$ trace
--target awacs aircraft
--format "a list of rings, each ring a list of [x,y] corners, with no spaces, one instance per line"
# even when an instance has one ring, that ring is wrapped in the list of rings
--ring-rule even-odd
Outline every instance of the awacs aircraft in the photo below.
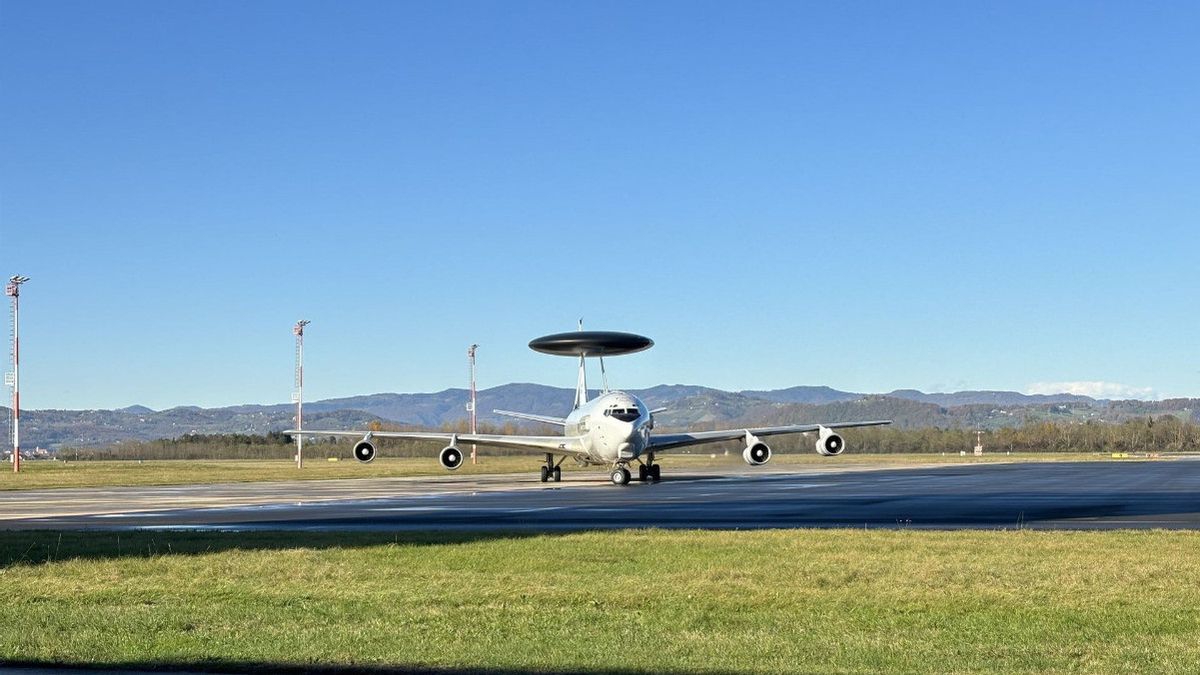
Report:
[[[765,465],[771,457],[771,448],[759,438],[792,433],[817,433],[816,450],[822,456],[839,456],[845,449],[845,441],[833,429],[891,424],[891,420],[792,425],[683,433],[653,434],[654,415],[664,409],[650,410],[636,395],[608,389],[603,357],[636,353],[654,345],[649,338],[629,333],[582,330],[537,338],[529,343],[530,348],[542,353],[578,357],[579,367],[574,409],[564,418],[498,410],[493,413],[563,428],[562,436],[544,436],[422,432],[358,431],[287,431],[312,436],[362,436],[353,448],[353,454],[360,462],[370,462],[376,455],[373,439],[380,438],[441,441],[448,443],[439,453],[439,463],[448,470],[460,468],[464,458],[459,443],[522,449],[545,453],[545,463],[541,468],[541,481],[561,481],[561,463],[570,456],[581,465],[608,466],[612,483],[625,486],[632,479],[628,466],[636,464],[640,481],[660,481],[660,466],[656,461],[658,453],[700,444],[741,439],[745,444],[743,459],[752,466]],[[588,357],[598,357],[604,381],[603,392],[593,400],[587,400],[586,361]]]

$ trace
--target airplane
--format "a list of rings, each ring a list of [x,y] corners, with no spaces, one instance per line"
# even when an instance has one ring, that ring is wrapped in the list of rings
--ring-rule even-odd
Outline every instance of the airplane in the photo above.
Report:
[[[656,461],[658,453],[701,444],[741,439],[745,444],[743,460],[752,467],[767,464],[773,453],[761,437],[795,433],[817,433],[816,452],[824,457],[838,456],[846,450],[845,440],[834,429],[887,425],[891,420],[790,425],[682,433],[654,434],[654,415],[667,409],[650,409],[635,395],[609,389],[603,358],[645,351],[655,344],[649,338],[631,333],[608,331],[583,331],[581,321],[580,330],[549,335],[531,340],[529,347],[538,352],[579,358],[579,369],[573,410],[564,418],[494,409],[493,413],[562,428],[562,434],[555,436],[426,432],[289,430],[284,433],[326,437],[333,436],[362,437],[353,447],[354,458],[366,464],[376,457],[375,438],[440,441],[448,443],[437,456],[442,468],[453,471],[461,466],[465,457],[458,444],[462,443],[545,452],[545,461],[540,470],[541,482],[561,482],[561,463],[572,457],[580,466],[608,466],[612,484],[622,487],[633,479],[628,466],[636,464],[640,482],[657,482],[661,480],[660,464]],[[587,400],[586,358],[598,358],[604,385],[599,397]]]

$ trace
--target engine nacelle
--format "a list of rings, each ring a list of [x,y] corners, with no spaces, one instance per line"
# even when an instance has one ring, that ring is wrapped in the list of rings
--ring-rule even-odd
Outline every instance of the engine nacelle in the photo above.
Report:
[[[772,453],[768,445],[755,439],[755,441],[746,447],[743,452],[743,458],[746,463],[752,466],[760,466],[767,463],[770,460]]]
[[[453,444],[442,449],[439,454],[439,462],[446,470],[456,470],[463,464],[464,457],[463,453]]]
[[[376,452],[375,446],[368,439],[363,439],[353,446],[353,453],[356,459],[363,463],[369,463],[375,458]]]
[[[826,427],[821,427],[819,431],[819,435],[816,445],[816,451],[823,456],[836,456],[842,454],[845,449],[845,442],[843,438],[832,430]]]

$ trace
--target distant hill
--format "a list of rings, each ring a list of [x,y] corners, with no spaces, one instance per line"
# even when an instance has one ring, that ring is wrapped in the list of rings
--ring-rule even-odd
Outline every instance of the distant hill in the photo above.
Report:
[[[797,386],[785,389],[768,391],[742,391],[741,394],[751,397],[783,403],[821,404],[855,400],[863,398],[864,394],[853,393],[836,390],[826,386]]]
[[[778,390],[730,392],[701,386],[674,384],[631,391],[653,408],[667,409],[655,417],[659,429],[704,429],[858,419],[893,419],[898,427],[991,428],[1016,426],[1035,421],[1112,422],[1158,415],[1173,415],[1200,421],[1200,399],[1178,399],[1167,401],[1105,401],[1069,394],[1029,396],[1015,392],[979,391],[927,394],[914,390],[898,390],[882,395],[860,394],[816,386],[801,386]],[[295,407],[290,404],[232,406],[210,410],[187,405],[157,412],[141,405],[115,410],[22,410],[22,447],[97,447],[129,440],[149,440],[195,434],[263,434],[293,427]],[[434,429],[466,420],[467,390],[449,389],[440,392],[415,394],[383,393],[305,403],[305,429],[360,429],[375,421]],[[569,411],[575,394],[572,389],[517,382],[478,392],[480,422],[510,425],[514,420],[491,413],[494,408],[562,417]],[[0,416],[8,418],[8,409],[0,409]]]
[[[258,435],[285,429],[293,425],[294,411],[277,411],[285,406],[241,406],[237,408],[204,409],[195,407],[179,407],[151,413],[96,410],[83,411],[53,410],[22,411],[21,438],[23,448],[99,447],[130,440],[152,440],[162,438],[175,438],[189,434],[227,434],[238,433]],[[311,412],[305,408],[305,425],[314,428],[362,428],[380,418],[360,411]],[[5,408],[2,413],[7,419],[9,409]]]
[[[1068,394],[1040,395],[1029,395],[1008,391],[964,391],[952,393],[936,393],[928,394],[915,390],[896,390],[885,394],[885,396],[929,403],[944,406],[979,405],[1017,406],[1068,403],[1095,403],[1096,399],[1081,395]]]
[[[156,412],[155,411],[147,407],[139,405],[135,405],[119,409],[116,412],[142,415]]]
[[[1057,404],[1063,403],[1082,404],[1093,403],[1097,400],[1086,396],[1069,394],[1039,395],[1029,395],[1011,391],[963,391],[948,393],[926,393],[911,389],[899,389],[882,395],[887,397],[929,403],[941,406],[985,405],[1014,406]],[[822,404],[856,400],[869,396],[865,394],[842,391],[823,386],[798,386],[785,389],[766,391],[741,391],[743,395],[783,403]]]

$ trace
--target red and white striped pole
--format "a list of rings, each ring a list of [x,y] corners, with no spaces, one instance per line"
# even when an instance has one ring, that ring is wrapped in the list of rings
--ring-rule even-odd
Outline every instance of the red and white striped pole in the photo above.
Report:
[[[12,375],[13,403],[12,413],[13,417],[12,434],[13,446],[12,461],[14,473],[18,473],[20,469],[19,414],[20,407],[19,394],[19,286],[28,281],[28,277],[13,275],[6,287],[6,295],[12,298],[13,326],[13,371]]]

